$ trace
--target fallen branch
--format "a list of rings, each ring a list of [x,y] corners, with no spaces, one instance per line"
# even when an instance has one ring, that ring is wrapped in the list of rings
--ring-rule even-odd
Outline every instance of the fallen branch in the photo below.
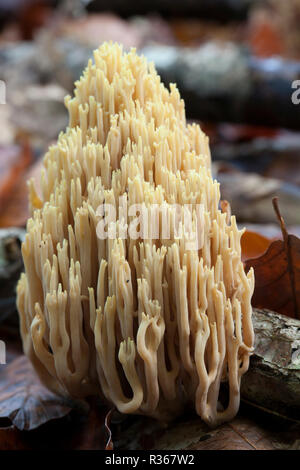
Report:
[[[300,320],[287,317],[268,310],[264,310],[254,309],[253,316],[254,329],[256,337],[255,342],[255,351],[251,359],[249,371],[245,375],[242,380],[241,391],[242,397],[251,403],[271,412],[300,422]]]

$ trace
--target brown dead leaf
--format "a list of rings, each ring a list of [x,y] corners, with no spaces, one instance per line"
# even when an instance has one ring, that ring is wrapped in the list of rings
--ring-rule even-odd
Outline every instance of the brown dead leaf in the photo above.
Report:
[[[272,242],[272,240],[256,232],[250,230],[246,230],[242,236],[241,240],[242,260],[243,262],[249,259],[257,258],[258,257],[265,253],[268,248]]]
[[[48,421],[60,418],[68,414],[74,405],[63,398],[56,395],[43,386],[36,375],[30,362],[23,354],[8,365],[0,365],[0,418],[9,419],[15,427],[21,430],[29,430],[37,428]]]
[[[238,416],[232,421],[219,426],[215,429],[211,429],[197,416],[188,414],[169,424],[165,424],[143,417],[135,417],[130,424],[130,419],[125,422],[122,431],[114,430],[115,449],[120,450],[149,450],[153,449],[158,450],[172,451],[193,450],[274,450],[274,436],[278,429],[279,425],[274,426],[274,430],[270,430],[269,426],[254,421],[252,417],[244,416]]]
[[[233,421],[224,425],[208,433],[194,445],[188,448],[195,450],[274,450],[274,445],[270,436],[269,433],[252,421],[246,418],[238,417]]]
[[[293,235],[288,234],[284,221],[280,213],[278,205],[278,199],[274,197],[273,202],[274,209],[280,223],[283,239],[274,241],[263,255],[254,259],[248,259],[245,264],[246,272],[253,266],[255,274],[255,288],[252,300],[252,306],[259,308],[266,308],[285,315],[296,318],[300,318],[300,239]]]
[[[0,450],[52,450],[104,450],[107,437],[104,427],[105,416],[107,413],[107,407],[103,407],[99,401],[95,407],[91,406],[89,413],[84,413],[73,410],[66,416],[58,420],[52,420],[37,428],[29,431],[21,431],[13,426],[0,428]],[[8,426],[7,422],[2,424]]]

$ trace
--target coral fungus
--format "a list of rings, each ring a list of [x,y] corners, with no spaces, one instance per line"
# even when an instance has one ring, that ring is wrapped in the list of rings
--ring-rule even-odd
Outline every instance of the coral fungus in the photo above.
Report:
[[[75,84],[74,98],[67,97],[65,102],[69,112],[69,125],[45,155],[41,183],[41,195],[37,194],[33,181],[29,182],[32,217],[28,221],[26,238],[22,247],[25,271],[18,284],[18,302],[24,351],[31,360],[42,381],[57,393],[78,397],[100,394],[124,413],[140,413],[158,417],[179,412],[186,403],[193,403],[199,416],[212,427],[232,418],[238,410],[240,381],[248,366],[253,344],[251,297],[254,285],[253,270],[246,275],[241,260],[240,240],[242,232],[238,230],[234,216],[227,220],[227,215],[219,209],[220,196],[218,183],[212,179],[208,139],[197,124],[186,124],[184,104],[175,85],[170,85],[170,90],[163,85],[153,65],[133,50],[125,54],[120,45],[104,43],[94,54],[94,62],[90,60],[81,78]],[[128,207],[138,203],[150,209],[147,216],[150,225],[154,215],[158,221],[158,238],[120,236],[121,231],[134,218],[129,214],[127,221],[120,213],[119,200],[125,200]],[[197,245],[187,249],[187,234],[183,223],[181,237],[176,236],[174,229],[174,204],[192,207],[192,227],[199,225]],[[115,209],[116,219],[108,224],[107,236],[98,236],[97,227],[102,216],[97,209],[107,203]],[[228,381],[228,403],[223,406],[219,403],[220,381]],[[170,222],[170,237],[163,236],[161,228],[167,218]],[[109,230],[114,229],[115,237],[109,236]],[[197,207],[203,208],[197,218]],[[158,215],[153,208],[158,207]]]

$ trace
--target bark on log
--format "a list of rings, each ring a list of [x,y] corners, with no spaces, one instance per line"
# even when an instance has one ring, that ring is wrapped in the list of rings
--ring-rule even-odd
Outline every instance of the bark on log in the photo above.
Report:
[[[241,391],[242,398],[273,413],[300,421],[300,321],[266,310],[254,309],[253,316],[253,320],[255,332],[255,350],[251,359],[249,371],[245,375],[242,380]]]
[[[298,90],[292,87],[292,81],[300,79],[300,63],[276,58],[262,59],[253,57],[242,48],[231,43],[219,44],[209,42],[197,48],[178,48],[170,46],[153,46],[145,47],[142,52],[151,60],[153,60],[159,73],[166,84],[173,82],[177,83],[182,97],[185,101],[188,118],[217,122],[222,121],[296,129],[300,129],[300,106],[292,102],[293,93],[295,99],[299,98]]]

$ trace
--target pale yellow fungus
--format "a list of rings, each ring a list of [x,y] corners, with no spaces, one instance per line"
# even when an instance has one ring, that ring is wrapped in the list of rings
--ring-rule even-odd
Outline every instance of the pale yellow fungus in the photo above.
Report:
[[[253,270],[245,274],[241,258],[240,240],[242,232],[238,230],[234,216],[229,221],[219,208],[219,184],[212,179],[208,139],[197,124],[187,125],[184,104],[175,85],[171,85],[169,90],[163,85],[153,65],[133,50],[125,54],[120,45],[104,43],[94,54],[94,63],[90,60],[80,80],[75,83],[74,97],[65,100],[69,113],[69,125],[44,157],[44,167],[41,179],[41,197],[37,194],[32,181],[29,185],[32,216],[27,225],[27,235],[22,247],[25,271],[18,284],[18,304],[24,350],[44,383],[57,393],[77,397],[100,394],[124,413],[139,413],[160,417],[180,412],[187,402],[193,403],[198,414],[204,421],[213,426],[234,417],[238,410],[241,377],[247,370],[253,346],[251,298],[254,286]],[[147,209],[154,204],[165,207],[164,217],[159,216],[159,239],[143,239],[119,236],[126,224],[119,212],[119,197],[125,197],[128,206],[142,202]],[[180,239],[174,235],[172,204],[202,205],[200,246],[187,250],[185,228]],[[109,227],[116,230],[116,237],[102,239],[97,235],[98,209],[104,202],[116,207],[117,220]],[[228,381],[229,399],[225,409],[219,403],[220,381]],[[171,235],[163,239],[161,228],[165,216],[171,220]],[[193,228],[197,221],[193,211]]]

